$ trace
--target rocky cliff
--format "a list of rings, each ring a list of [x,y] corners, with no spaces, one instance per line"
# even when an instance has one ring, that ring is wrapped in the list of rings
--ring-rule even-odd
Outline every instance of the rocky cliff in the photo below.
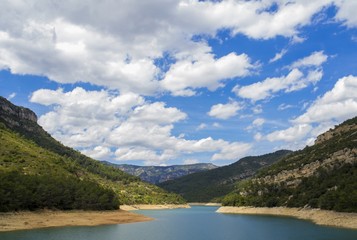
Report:
[[[10,125],[15,126],[19,126],[21,123],[21,121],[26,120],[31,121],[36,123],[37,121],[37,117],[35,113],[29,109],[27,108],[21,107],[14,105],[6,99],[0,96],[0,117],[6,122]]]

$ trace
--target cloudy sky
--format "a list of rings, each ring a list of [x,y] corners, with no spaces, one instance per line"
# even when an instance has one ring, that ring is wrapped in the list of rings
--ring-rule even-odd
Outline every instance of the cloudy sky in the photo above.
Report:
[[[218,165],[231,163],[244,156],[264,154],[280,149],[299,149],[312,144],[317,135],[357,114],[357,0],[263,0],[259,1],[137,0],[89,0],[85,1],[65,0],[2,0],[0,11],[0,94],[14,103],[33,109],[39,117],[38,123],[58,140],[96,159],[143,165],[165,165],[202,162],[212,162]]]

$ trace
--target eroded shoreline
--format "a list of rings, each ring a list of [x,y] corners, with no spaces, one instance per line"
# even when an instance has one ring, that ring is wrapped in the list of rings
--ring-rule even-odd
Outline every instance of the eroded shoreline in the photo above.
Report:
[[[243,207],[229,207],[225,206],[221,207],[217,210],[218,213],[233,214],[244,214],[265,215],[288,216],[306,220],[310,220],[319,225],[321,225],[337,227],[353,229],[357,229],[357,213],[348,213],[338,212],[316,209],[310,209],[288,208],[283,207],[267,208]]]
[[[113,211],[44,211],[28,212],[26,211],[22,212],[0,213],[0,232],[20,230],[25,230],[41,228],[72,226],[92,226],[114,224],[133,223],[138,222],[151,221],[153,219],[140,214],[129,212],[122,210],[117,210]]]

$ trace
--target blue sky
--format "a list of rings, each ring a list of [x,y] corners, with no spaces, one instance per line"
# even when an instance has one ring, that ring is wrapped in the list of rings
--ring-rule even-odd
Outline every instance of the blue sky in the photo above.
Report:
[[[288,1],[230,1],[159,0],[143,1],[37,1],[30,3],[23,1],[5,1],[0,11],[0,95],[19,105],[32,109],[39,117],[38,123],[61,142],[99,160],[142,165],[164,165],[205,162],[223,165],[231,163],[245,156],[264,154],[280,149],[299,149],[312,144],[316,136],[347,119],[357,115],[357,17],[353,10],[357,8],[357,1],[304,0]]]

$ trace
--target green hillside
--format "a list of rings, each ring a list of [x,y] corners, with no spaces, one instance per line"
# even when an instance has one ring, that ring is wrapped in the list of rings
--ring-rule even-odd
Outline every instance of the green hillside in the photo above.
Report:
[[[356,117],[345,122],[331,130],[319,136],[314,145],[293,153],[284,158],[272,165],[258,172],[254,179],[238,183],[235,190],[223,199],[223,205],[271,207],[277,206],[298,207],[308,207],[339,211],[357,212],[357,117]]]
[[[25,209],[53,208],[58,209],[117,209],[119,204],[141,204],[184,203],[183,199],[178,195],[169,193],[156,186],[143,182],[138,178],[125,173],[118,169],[105,165],[61,144],[44,131],[36,122],[36,115],[30,110],[13,105],[4,98],[0,98],[0,211],[5,211]]]
[[[290,152],[291,151],[282,150],[274,153],[253,157],[246,157],[230,165],[221,167],[212,170],[191,174],[171,181],[170,180],[157,185],[171,192],[177,193],[183,196],[188,202],[202,202],[219,201],[219,198],[232,191],[236,182],[253,176],[257,170],[263,167],[268,166],[276,161]]]

